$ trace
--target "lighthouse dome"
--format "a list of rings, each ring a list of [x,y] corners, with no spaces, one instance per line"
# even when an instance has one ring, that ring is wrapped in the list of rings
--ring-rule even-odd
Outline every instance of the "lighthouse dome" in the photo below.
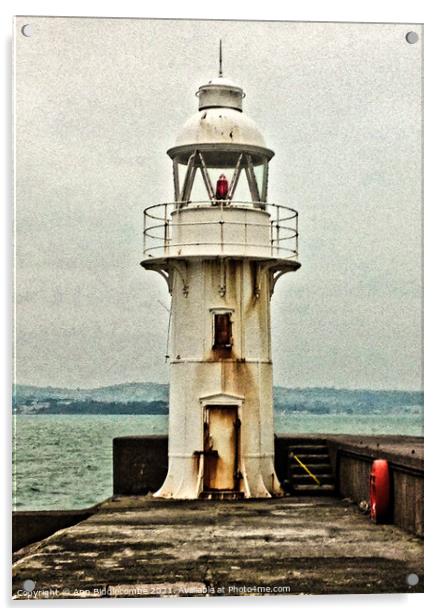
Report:
[[[248,152],[252,157],[254,164],[260,164],[265,160],[270,160],[274,153],[266,147],[264,137],[254,121],[247,116],[242,110],[242,102],[245,95],[241,87],[224,77],[220,76],[201,86],[196,93],[198,100],[198,111],[187,120],[178,134],[174,147],[168,150],[168,155],[185,165],[196,147],[204,153],[207,166],[236,166],[239,152]]]
[[[176,146],[181,146],[191,144],[205,144],[212,143],[235,144],[242,144],[266,148],[264,138],[254,121],[242,112],[230,107],[220,107],[203,108],[188,119],[180,131],[176,140]]]

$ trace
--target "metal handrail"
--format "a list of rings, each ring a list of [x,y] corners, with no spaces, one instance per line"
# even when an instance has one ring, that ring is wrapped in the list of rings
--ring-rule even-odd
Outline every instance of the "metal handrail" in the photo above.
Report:
[[[298,212],[293,208],[281,204],[247,201],[240,201],[226,202],[221,200],[217,201],[214,201],[186,201],[166,202],[152,205],[145,208],[143,213],[152,219],[163,220],[163,216],[156,216],[149,211],[151,210],[162,207],[173,210],[178,210],[187,207],[198,209],[202,207],[212,209],[218,206],[221,210],[226,209],[233,209],[238,207],[248,209],[257,209],[266,210],[272,207],[281,209],[290,212],[288,216],[278,219],[281,222],[297,218]]]
[[[206,226],[210,225],[237,226],[269,227],[270,235],[269,244],[248,244],[248,248],[271,248],[272,253],[281,251],[287,252],[292,258],[298,256],[298,212],[292,207],[271,203],[236,201],[228,203],[220,201],[187,201],[162,203],[149,206],[144,209],[144,253],[153,256],[151,252],[187,246],[217,246],[220,242],[201,242],[179,243],[173,242],[173,229],[188,226]],[[188,222],[173,222],[171,215],[173,211],[181,210],[185,208],[197,209],[204,208],[213,210],[217,209],[221,212],[220,220],[210,221],[204,220]],[[260,209],[268,212],[270,216],[269,223],[231,221],[223,219],[222,212],[226,209],[248,209],[253,210]],[[226,246],[239,244],[241,242],[222,242]],[[293,221],[288,224],[281,224],[289,221]],[[153,239],[155,243],[147,242]],[[291,245],[287,246],[288,241]]]
[[[155,225],[144,229],[144,236],[151,239],[164,240],[164,233],[157,235],[150,233],[152,230],[160,229],[164,231],[165,225]],[[279,225],[279,230],[283,230],[289,233],[283,236],[279,235],[279,241],[285,241],[296,238],[298,234],[296,230],[292,227]],[[218,225],[219,221],[205,221],[198,223],[169,223],[168,227],[173,229],[174,228],[189,226],[194,226],[197,224],[198,226],[211,225]],[[233,226],[235,225],[242,226],[245,224],[238,221],[223,221],[224,226]],[[269,226],[259,223],[247,223],[251,226],[258,227],[265,227]],[[168,244],[169,247],[172,244]]]

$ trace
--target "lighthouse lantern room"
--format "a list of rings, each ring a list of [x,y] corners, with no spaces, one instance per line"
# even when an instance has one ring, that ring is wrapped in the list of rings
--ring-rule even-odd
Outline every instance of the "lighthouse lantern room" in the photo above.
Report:
[[[282,274],[299,269],[298,250],[297,212],[292,207],[267,203],[268,171],[274,152],[267,148],[263,137],[256,125],[243,111],[244,91],[222,75],[221,53],[219,77],[200,87],[197,93],[199,109],[184,125],[168,154],[173,163],[174,202],[148,206],[144,212],[144,268],[160,273],[166,280],[171,297],[171,327],[168,353],[170,362],[168,473],[164,483],[154,496],[177,499],[216,498],[255,498],[277,496],[283,494],[274,468],[274,433],[273,420],[270,303],[275,283]]]

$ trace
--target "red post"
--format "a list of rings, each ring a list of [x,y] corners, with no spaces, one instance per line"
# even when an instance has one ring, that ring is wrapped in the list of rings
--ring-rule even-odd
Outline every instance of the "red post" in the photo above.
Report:
[[[390,521],[391,517],[390,477],[388,461],[384,459],[378,459],[373,462],[370,475],[370,518],[376,523],[384,523]]]

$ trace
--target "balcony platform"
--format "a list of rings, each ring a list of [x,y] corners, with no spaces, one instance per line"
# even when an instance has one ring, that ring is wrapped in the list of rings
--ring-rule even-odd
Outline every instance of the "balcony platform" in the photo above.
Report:
[[[296,271],[301,267],[301,263],[294,258],[288,259],[273,257],[248,255],[212,254],[201,255],[201,254],[188,254],[177,256],[167,256],[163,255],[144,259],[139,263],[142,267],[148,270],[167,270],[170,264],[173,264],[178,258],[189,262],[205,260],[210,261],[215,261],[225,259],[237,259],[253,261],[270,267],[276,271],[286,270],[287,271]]]

